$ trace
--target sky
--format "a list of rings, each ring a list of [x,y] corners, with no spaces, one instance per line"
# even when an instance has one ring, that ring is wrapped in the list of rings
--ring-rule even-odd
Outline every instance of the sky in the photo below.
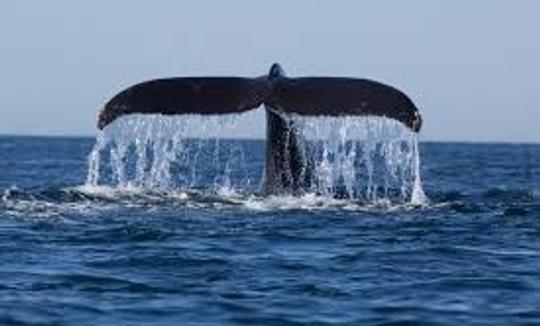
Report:
[[[56,0],[40,1],[18,0],[0,2],[0,134],[65,135],[94,135],[97,112],[109,98],[130,85],[149,79],[176,76],[258,76],[266,74],[272,62],[280,62],[289,76],[343,76],[374,79],[397,87],[409,95],[419,108],[425,120],[421,136],[424,140],[451,141],[540,142],[540,0],[468,0],[346,1],[284,0],[172,1],[100,0],[88,1]],[[264,137],[264,127],[258,122],[244,125],[244,132],[254,137]]]

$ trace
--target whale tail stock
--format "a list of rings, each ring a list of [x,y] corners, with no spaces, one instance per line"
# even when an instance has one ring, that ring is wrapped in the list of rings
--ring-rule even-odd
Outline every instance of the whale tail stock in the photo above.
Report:
[[[327,77],[286,78],[279,64],[274,64],[271,69],[269,75],[257,78],[219,77],[192,77],[160,79],[148,81],[129,87],[112,98],[101,111],[98,118],[98,128],[102,129],[121,116],[132,114],[154,114],[169,115],[192,114],[222,114],[239,113],[254,109],[262,105],[285,114],[295,114],[313,116],[381,116],[399,121],[416,133],[420,130],[422,123],[421,117],[413,102],[402,92],[388,85],[365,79]]]

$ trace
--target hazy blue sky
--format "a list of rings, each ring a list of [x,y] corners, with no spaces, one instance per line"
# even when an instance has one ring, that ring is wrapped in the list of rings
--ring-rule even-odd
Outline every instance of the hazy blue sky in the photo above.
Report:
[[[90,135],[95,133],[95,117],[102,104],[118,91],[139,81],[166,76],[201,75],[238,75],[252,76],[265,74],[273,61],[280,61],[289,75],[328,75],[370,78],[391,84],[405,91],[419,105],[424,117],[423,139],[434,140],[497,141],[540,141],[540,0],[384,1],[233,1],[81,1],[65,0],[31,1],[3,1],[0,5],[0,134],[49,134]],[[262,135],[263,126],[248,126],[253,135]]]

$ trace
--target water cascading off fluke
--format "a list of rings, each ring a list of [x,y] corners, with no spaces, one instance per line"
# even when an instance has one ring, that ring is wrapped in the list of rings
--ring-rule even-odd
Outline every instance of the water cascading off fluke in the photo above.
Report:
[[[95,146],[89,156],[87,186],[93,187],[105,185],[117,188],[137,188],[150,190],[219,192],[232,188],[236,193],[253,194],[258,193],[264,165],[264,144],[259,141],[226,138],[234,134],[239,122],[247,117],[185,115],[172,117],[131,115],[120,119],[98,134]],[[417,135],[396,121],[382,118],[366,117],[307,117],[290,115],[302,136],[311,171],[309,186],[303,193],[373,203],[379,202],[425,204],[427,199],[423,191],[420,176],[420,159]],[[251,113],[246,113],[248,120]]]

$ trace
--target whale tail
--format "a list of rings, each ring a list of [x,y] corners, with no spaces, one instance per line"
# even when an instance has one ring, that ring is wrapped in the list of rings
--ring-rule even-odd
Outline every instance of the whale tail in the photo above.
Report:
[[[420,131],[422,119],[414,103],[402,92],[388,85],[365,79],[327,77],[287,78],[279,64],[274,64],[267,76],[256,78],[218,77],[194,77],[151,80],[128,88],[115,96],[105,105],[98,118],[98,128],[101,130],[121,116],[132,114],[151,114],[170,115],[193,114],[227,114],[244,112],[264,105],[267,113],[267,137],[265,174],[261,191],[266,194],[288,193],[297,194],[309,189],[310,172],[310,162],[303,145],[303,140],[290,118],[291,114],[310,116],[379,116],[397,120],[415,132]]]
[[[148,81],[129,87],[112,98],[99,114],[97,127],[101,130],[121,116],[132,114],[153,114],[168,115],[191,114],[222,114],[239,113],[254,109],[264,104],[281,112],[312,116],[381,116],[399,121],[415,132],[420,130],[422,122],[419,112],[412,101],[402,92],[388,85],[365,79],[326,77],[288,78],[284,76],[283,71],[279,65],[274,64],[271,69],[269,75],[257,78],[219,77],[193,77],[160,79]]]

